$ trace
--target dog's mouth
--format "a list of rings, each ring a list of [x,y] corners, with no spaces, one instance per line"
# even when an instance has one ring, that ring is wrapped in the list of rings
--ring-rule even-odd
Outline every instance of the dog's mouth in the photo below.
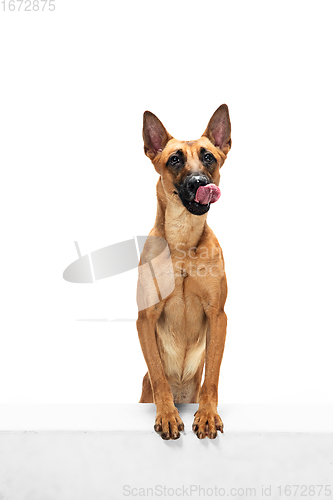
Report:
[[[199,216],[207,213],[210,208],[211,204],[216,202],[220,197],[221,193],[219,187],[214,184],[207,184],[205,185],[201,185],[197,188],[195,192],[184,189],[179,189],[177,193],[183,204],[188,211],[193,214]]]

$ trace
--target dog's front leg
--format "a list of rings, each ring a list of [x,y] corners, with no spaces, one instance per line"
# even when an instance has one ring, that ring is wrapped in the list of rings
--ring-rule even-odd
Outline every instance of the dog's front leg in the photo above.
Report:
[[[199,439],[203,439],[207,436],[212,439],[216,438],[218,429],[223,433],[223,424],[221,418],[217,413],[219,372],[223,354],[226,336],[227,318],[224,311],[214,309],[207,312],[209,327],[207,332],[206,347],[206,355],[205,378],[199,394],[199,407],[196,413],[193,425],[193,429]]]
[[[184,425],[174,404],[172,392],[165,375],[163,366],[158,349],[156,341],[156,323],[161,312],[161,310],[152,307],[140,312],[137,322],[137,328],[141,346],[147,365],[153,394],[154,402],[156,406],[156,416],[154,430],[160,434],[163,439],[178,439],[180,436],[180,431],[184,430]]]

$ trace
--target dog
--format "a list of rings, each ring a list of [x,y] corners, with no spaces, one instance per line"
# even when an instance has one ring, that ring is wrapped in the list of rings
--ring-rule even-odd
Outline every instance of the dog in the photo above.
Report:
[[[144,112],[143,129],[144,151],[159,175],[156,189],[157,195],[157,212],[155,224],[148,236],[163,238],[167,242],[174,272],[174,289],[167,297],[152,305],[140,310],[136,324],[140,343],[148,369],[143,379],[140,403],[156,403],[155,431],[164,439],[178,439],[185,427],[174,404],[181,403],[198,403],[198,410],[194,415],[193,430],[199,439],[207,438],[216,439],[218,431],[223,432],[223,423],[217,411],[219,375],[226,337],[227,319],[224,309],[227,293],[227,285],[222,251],[217,239],[206,221],[209,209],[219,196],[220,169],[224,163],[231,146],[231,127],[228,107],[224,103],[213,114],[201,138],[193,141],[179,141],[172,137],[158,118],[149,111]],[[142,252],[139,267],[153,259],[158,253],[152,244],[147,241]],[[151,292],[148,282],[139,279],[137,293],[145,294],[147,298]],[[205,376],[201,386],[204,364]],[[158,284],[155,275],[154,282]]]

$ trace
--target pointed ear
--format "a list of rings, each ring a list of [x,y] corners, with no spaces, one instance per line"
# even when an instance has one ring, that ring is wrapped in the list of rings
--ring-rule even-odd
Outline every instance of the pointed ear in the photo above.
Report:
[[[227,104],[223,104],[217,109],[211,118],[205,131],[202,136],[205,136],[217,147],[227,154],[231,147],[231,126],[228,108]]]
[[[154,114],[149,111],[145,111],[143,118],[143,130],[144,150],[146,155],[152,160],[154,159],[157,153],[162,151],[167,143],[172,137],[166,130],[162,123]]]

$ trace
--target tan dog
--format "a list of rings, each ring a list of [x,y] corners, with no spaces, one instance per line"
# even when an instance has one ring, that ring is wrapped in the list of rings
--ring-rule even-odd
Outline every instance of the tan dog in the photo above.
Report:
[[[231,147],[231,130],[228,107],[224,104],[216,110],[201,138],[195,141],[178,141],[171,136],[157,117],[149,111],[144,112],[143,136],[145,154],[149,157],[160,177],[157,184],[157,212],[155,224],[149,235],[164,238],[169,246],[175,278],[175,288],[169,296],[158,303],[139,312],[137,327],[141,346],[149,370],[143,380],[141,403],[156,403],[155,430],[160,433],[163,439],[178,439],[184,426],[174,403],[199,403],[192,428],[199,438],[216,438],[218,429],[223,433],[223,423],[217,412],[219,372],[225,344],[227,319],[224,309],[227,293],[227,286],[222,253],[219,243],[206,221],[209,208],[219,197],[220,170]],[[150,261],[157,253],[150,244],[146,244],[141,256],[140,264]],[[149,295],[148,287],[139,279],[138,293]],[[201,388],[201,383],[204,364],[206,374]]]

